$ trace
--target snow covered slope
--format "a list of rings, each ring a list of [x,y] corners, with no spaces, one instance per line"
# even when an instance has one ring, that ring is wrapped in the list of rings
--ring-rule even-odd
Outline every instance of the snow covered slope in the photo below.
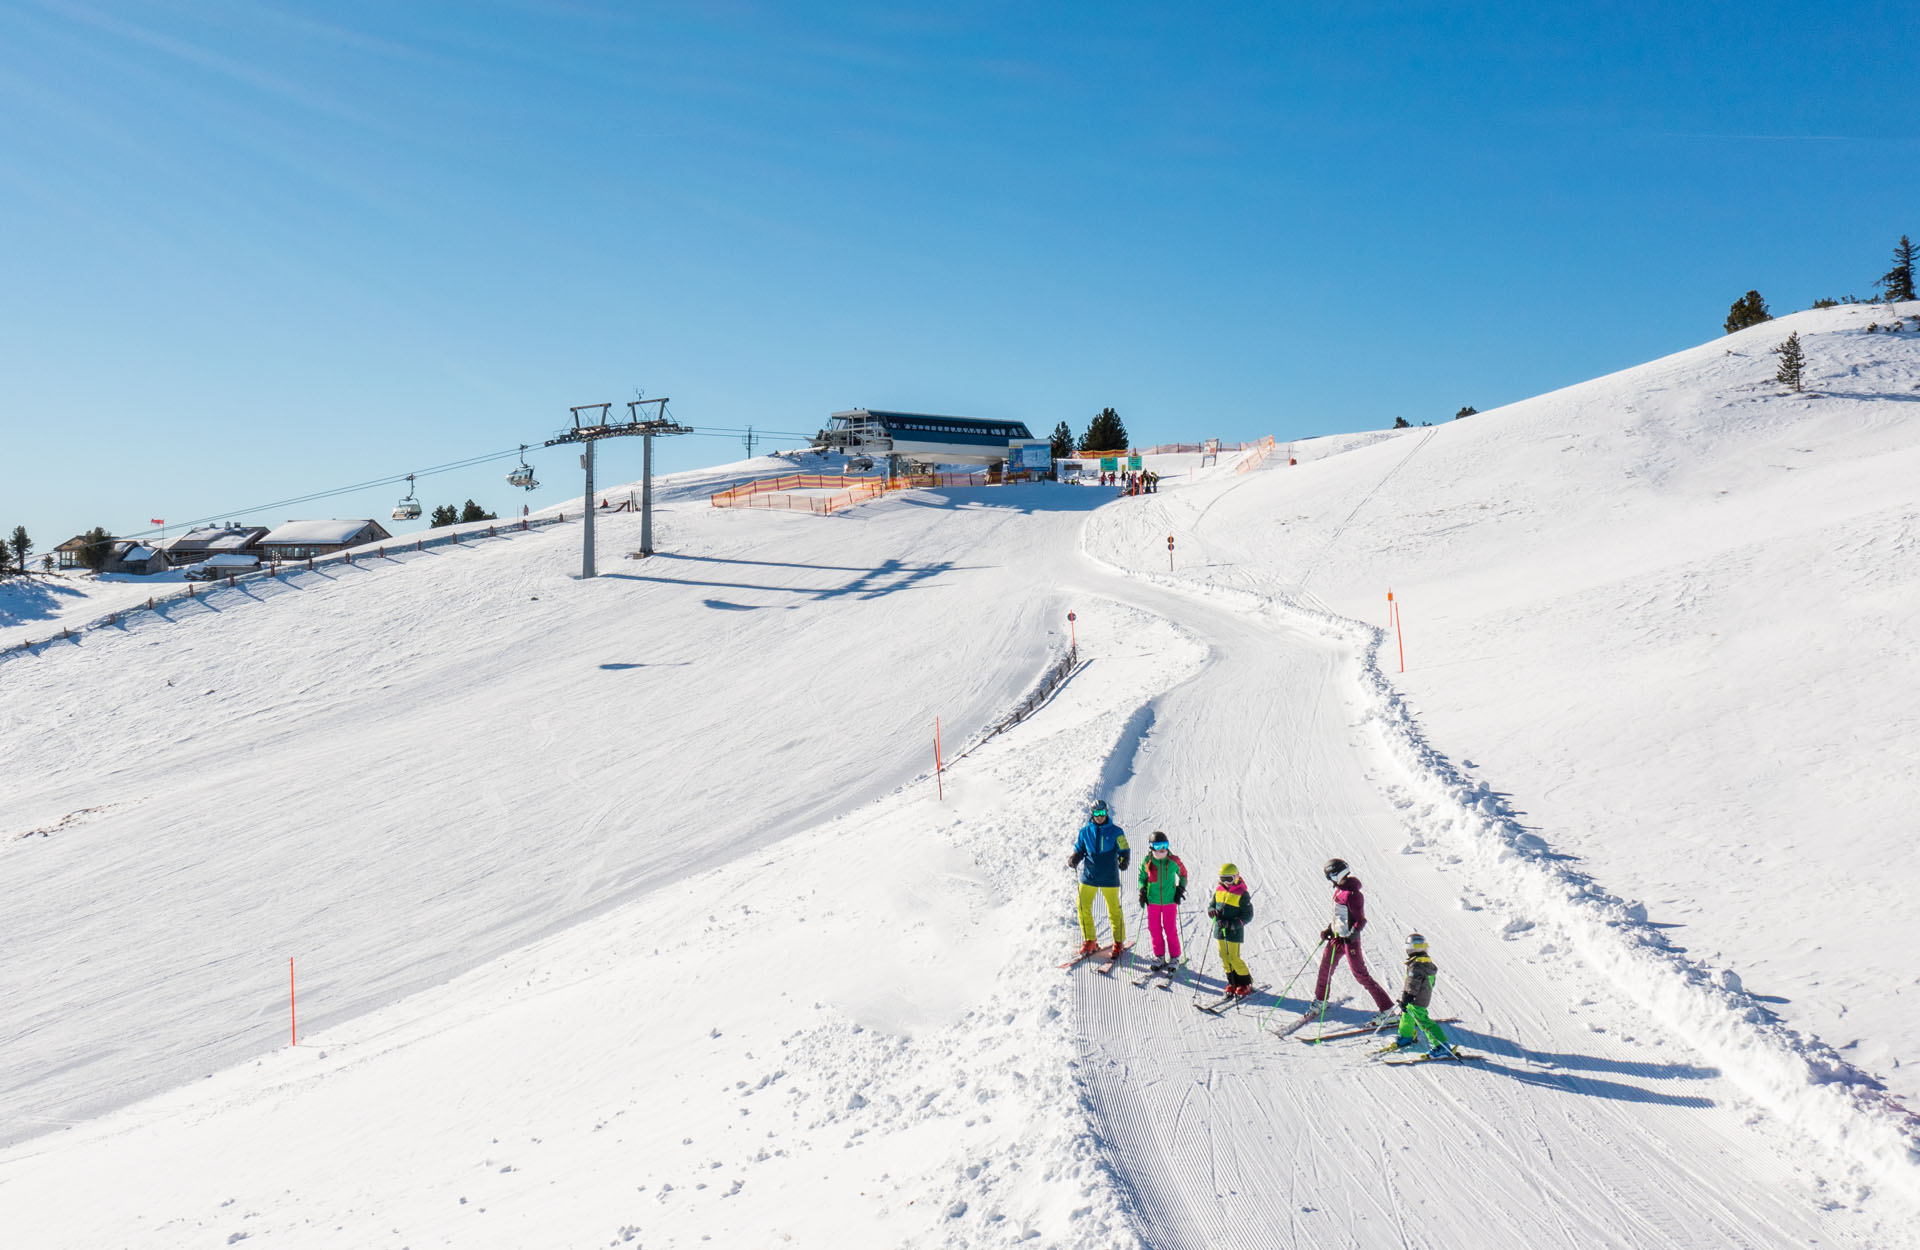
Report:
[[[1856,306],[1796,314],[1604,379],[1301,466],[1201,505],[1139,521],[1139,538],[1117,545],[1139,569],[1156,568],[1151,538],[1170,524],[1197,529],[1195,578],[1214,585],[1309,594],[1341,613],[1384,626],[1390,587],[1402,609],[1407,674],[1390,639],[1384,665],[1438,748],[1467,773],[1512,796],[1527,828],[1648,914],[1700,963],[1734,972],[1783,1019],[1823,1037],[1910,1102],[1920,1102],[1920,1071],[1899,1048],[1920,1008],[1904,947],[1914,883],[1910,814],[1920,802],[1920,653],[1908,639],[1920,600],[1920,333],[1866,333],[1888,310]],[[1807,392],[1783,393],[1769,347],[1798,330],[1811,365]]]
[[[687,481],[666,488],[658,557],[580,583],[574,526],[269,584],[0,665],[9,788],[0,820],[9,961],[0,977],[0,1225],[36,1246],[263,1244],[1001,1246],[1893,1246],[1916,1215],[1915,1122],[1900,1103],[1898,1004],[1831,1003],[1838,979],[1903,976],[1872,928],[1916,879],[1885,826],[1914,791],[1911,662],[1891,632],[1920,608],[1907,560],[1914,340],[1864,335],[1833,309],[1449,426],[1195,473],[1144,499],[1049,485],[902,495],[830,518],[713,511]],[[1248,957],[1271,990],[1222,1021],[1191,1011],[1186,995],[1054,966],[1078,939],[1064,854],[1089,796],[1106,793],[1135,837],[1163,827],[1204,880],[1231,857],[1257,890]],[[1321,860],[1349,858],[1369,885],[1371,961],[1391,987],[1405,930],[1432,937],[1458,1039],[1488,1057],[1466,1068],[1380,1069],[1354,1040],[1312,1049],[1255,1027],[1304,1007],[1300,968],[1326,915]],[[952,757],[1025,696],[1062,648],[1072,607],[1084,662],[1031,718],[928,777],[935,715]],[[1798,325],[1822,395],[1778,397],[1764,348]],[[1407,609],[1408,675],[1376,629],[1389,583]],[[303,1040],[284,1045],[286,958],[300,959]],[[1855,725],[1904,753],[1869,786]],[[1859,819],[1812,836],[1793,814],[1839,810]],[[615,517],[602,551],[633,545]]]

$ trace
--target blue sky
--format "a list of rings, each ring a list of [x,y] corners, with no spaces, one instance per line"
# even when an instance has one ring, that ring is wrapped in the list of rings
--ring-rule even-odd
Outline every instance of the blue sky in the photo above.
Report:
[[[273,510],[242,508],[538,442],[565,422],[568,405],[662,394],[691,426],[812,432],[832,410],[861,405],[1024,419],[1038,434],[1115,406],[1138,442],[1304,435],[1451,418],[1628,366],[1713,337],[1734,298],[1757,286],[1777,313],[1873,287],[1901,233],[1920,234],[1920,137],[1909,90],[1914,25],[1909,6],[1854,3],[1809,19],[1803,6],[1225,5],[292,4],[15,0],[0,8],[0,419],[11,470],[0,493],[0,528],[25,522],[42,550],[95,523],[129,534],[156,518],[386,515],[393,487]],[[501,512],[578,493],[578,462],[561,449],[533,456],[545,488],[525,497],[491,464],[422,481],[426,503],[473,498]],[[738,459],[737,440],[694,436],[660,447],[666,469]],[[638,475],[639,447],[607,444],[602,481]]]

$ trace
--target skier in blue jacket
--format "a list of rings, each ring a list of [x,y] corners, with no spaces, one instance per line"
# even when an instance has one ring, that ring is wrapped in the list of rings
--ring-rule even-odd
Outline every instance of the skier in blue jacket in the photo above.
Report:
[[[1113,935],[1113,956],[1117,959],[1124,950],[1125,926],[1119,894],[1121,875],[1130,865],[1130,853],[1124,831],[1111,821],[1109,809],[1103,800],[1097,800],[1091,808],[1089,821],[1079,830],[1069,866],[1079,869],[1078,913],[1084,940],[1082,954],[1089,954],[1097,950],[1092,905],[1096,893],[1104,895]]]

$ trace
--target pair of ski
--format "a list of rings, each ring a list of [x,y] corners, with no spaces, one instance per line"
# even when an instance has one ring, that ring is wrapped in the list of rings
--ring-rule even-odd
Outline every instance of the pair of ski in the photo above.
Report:
[[[1356,1037],[1374,1035],[1391,1025],[1397,1023],[1399,1011],[1382,1012],[1363,1026],[1298,1039],[1308,1046]],[[1458,1023],[1457,1018],[1448,1017],[1434,1021],[1441,1024]]]
[[[1396,1046],[1390,1045],[1370,1052],[1370,1056],[1400,1055],[1398,1058],[1379,1058],[1375,1061],[1384,1066],[1407,1066],[1431,1062],[1480,1061],[1485,1056],[1461,1051],[1457,1048],[1450,1048],[1448,1054],[1438,1055],[1422,1052],[1408,1054]]]
[[[1132,948],[1133,943],[1129,942],[1115,948],[1097,947],[1092,950],[1078,952],[1071,958],[1060,965],[1063,970],[1070,970],[1087,961],[1097,960],[1095,971],[1104,975],[1112,975],[1122,960]]]
[[[1214,1000],[1206,1002],[1196,1001],[1192,1004],[1196,1009],[1217,1017],[1225,1014],[1257,994],[1270,988],[1268,984],[1263,983],[1254,986],[1245,994],[1224,994]]]
[[[1137,988],[1144,987],[1151,983],[1157,983],[1158,988],[1170,991],[1185,966],[1184,961],[1164,960],[1150,965],[1148,971],[1133,980],[1132,984]]]

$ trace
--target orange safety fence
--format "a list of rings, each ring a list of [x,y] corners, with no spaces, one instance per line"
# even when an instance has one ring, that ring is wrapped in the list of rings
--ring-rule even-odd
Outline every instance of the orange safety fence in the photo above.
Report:
[[[713,507],[738,507],[801,511],[824,515],[874,499],[890,491],[947,486],[977,486],[989,483],[985,473],[959,474],[912,473],[891,478],[813,474],[789,474],[746,481],[709,496]],[[788,492],[803,490],[832,491],[824,495],[795,495]]]
[[[1251,444],[1242,444],[1242,449],[1252,448],[1252,452],[1235,467],[1236,474],[1246,473],[1257,467],[1273,454],[1276,448],[1275,436],[1269,435]]]

